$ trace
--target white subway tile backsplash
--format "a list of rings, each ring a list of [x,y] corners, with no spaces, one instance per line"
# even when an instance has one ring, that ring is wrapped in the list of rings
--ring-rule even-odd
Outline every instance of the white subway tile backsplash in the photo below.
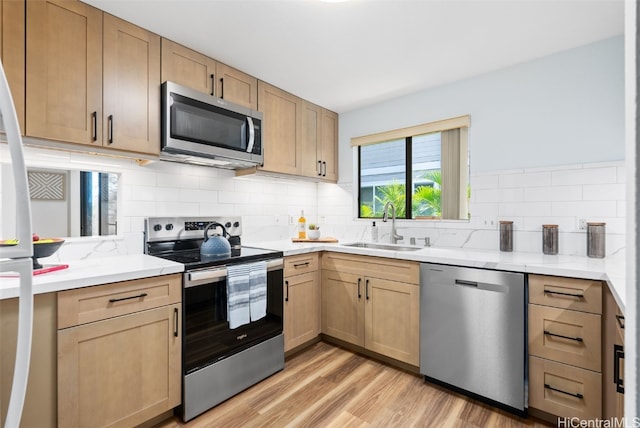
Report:
[[[613,184],[600,184],[584,185],[583,199],[587,201],[612,201],[625,200],[626,190],[625,184],[621,183],[617,183]]]
[[[499,215],[502,217],[507,217],[516,216],[520,217],[537,216],[548,216],[552,215],[552,207],[551,202],[544,202],[525,202],[515,203],[511,202],[507,203],[501,203],[499,206]]]
[[[552,185],[573,185],[577,184],[582,185],[589,184],[616,183],[618,179],[617,173],[617,169],[615,166],[603,167],[552,171]]]
[[[472,175],[470,181],[471,185],[472,193],[480,189],[490,189],[497,188],[499,183],[499,176],[495,174],[483,174],[481,175]]]
[[[587,219],[595,217],[616,217],[617,205],[614,203],[604,203],[597,201],[557,201],[552,203],[552,216],[564,216],[570,213],[578,217]]]
[[[499,177],[499,187],[504,188],[535,187],[551,185],[551,172],[530,172],[532,173],[508,174],[501,174]]]
[[[534,201],[555,201],[578,200],[583,200],[583,187],[578,185],[573,186],[556,186],[534,187],[523,189],[523,200],[531,202]]]

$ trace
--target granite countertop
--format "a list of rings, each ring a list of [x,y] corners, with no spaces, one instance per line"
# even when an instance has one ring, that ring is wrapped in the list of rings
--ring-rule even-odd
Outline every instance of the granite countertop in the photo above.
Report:
[[[142,254],[133,255],[95,258],[83,260],[68,261],[69,267],[58,271],[33,276],[33,288],[34,294],[39,294],[89,286],[182,272],[184,268],[183,264],[162,259]],[[0,299],[17,297],[19,293],[19,278],[0,277]]]
[[[280,241],[262,242],[248,245],[283,251],[285,256],[321,251],[332,251],[372,256],[392,258],[415,261],[500,270],[606,281],[619,307],[624,311],[626,302],[625,289],[625,270],[626,262],[624,252],[602,259],[591,258],[579,256],[545,255],[541,253],[507,252],[455,248],[425,247],[416,251],[397,251],[366,248],[348,247],[338,244],[314,243],[295,243],[285,240]]]

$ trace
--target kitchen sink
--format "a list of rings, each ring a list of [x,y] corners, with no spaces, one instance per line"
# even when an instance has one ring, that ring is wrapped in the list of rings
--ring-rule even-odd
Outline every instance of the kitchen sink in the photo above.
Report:
[[[384,244],[364,242],[357,242],[353,243],[347,244],[342,244],[343,246],[359,248],[377,249],[395,251],[415,251],[423,249],[423,247],[409,246],[394,244]]]

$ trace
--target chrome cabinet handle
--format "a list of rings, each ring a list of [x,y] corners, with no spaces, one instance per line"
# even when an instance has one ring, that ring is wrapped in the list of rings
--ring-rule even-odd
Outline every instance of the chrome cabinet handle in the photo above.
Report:
[[[113,298],[109,299],[110,304],[111,303],[114,303],[127,300],[138,299],[146,297],[149,294],[145,293],[141,293],[141,294],[133,296],[126,297],[120,298]]]
[[[286,289],[285,302],[288,302],[289,300],[289,281],[287,280],[285,281]]]
[[[579,299],[583,299],[585,295],[581,294],[577,294],[561,292],[554,291],[545,289],[544,292],[544,293],[549,294],[553,294],[565,296],[574,297]]]
[[[211,91],[210,95],[215,96],[215,75],[213,74],[210,75],[211,81]]]
[[[562,338],[571,340],[579,342],[583,342],[583,338],[579,337],[571,337],[563,335],[552,333],[548,331],[545,330],[544,333],[546,335]]]
[[[178,308],[174,308],[174,337],[178,337],[178,326],[179,322],[178,317]]]
[[[582,394],[578,393],[573,393],[564,391],[550,386],[551,385],[545,384],[544,383],[544,388],[567,395],[581,399],[585,398],[584,397]]]
[[[361,278],[358,278],[357,285],[357,292],[358,298],[359,300],[362,296],[361,295]]]

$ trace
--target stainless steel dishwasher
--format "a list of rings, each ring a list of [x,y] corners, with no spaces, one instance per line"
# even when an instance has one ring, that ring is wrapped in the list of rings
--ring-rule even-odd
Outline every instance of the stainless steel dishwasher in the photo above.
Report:
[[[526,393],[525,388],[526,366],[525,341],[526,335],[525,274],[422,263],[420,273],[421,288],[420,293],[420,372],[426,380],[446,386],[519,414],[526,413]]]

